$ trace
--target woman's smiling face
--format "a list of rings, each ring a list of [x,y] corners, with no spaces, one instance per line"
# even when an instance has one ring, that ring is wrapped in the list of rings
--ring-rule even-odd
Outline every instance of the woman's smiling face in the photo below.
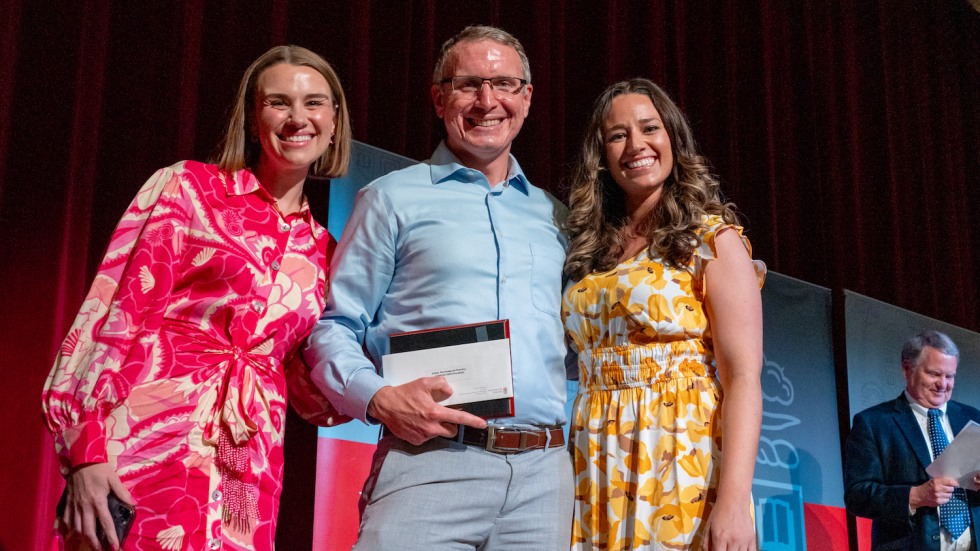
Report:
[[[665,128],[660,114],[646,94],[624,94],[614,98],[602,127],[602,136],[605,149],[606,165],[613,179],[624,191],[628,204],[634,207],[658,200],[664,184],[673,169],[673,158],[670,138]]]
[[[331,90],[325,78],[317,71],[309,67],[281,63],[264,70],[257,79],[253,133],[261,144],[260,166],[282,170],[306,170],[323,155],[330,143],[334,132],[336,111]]]

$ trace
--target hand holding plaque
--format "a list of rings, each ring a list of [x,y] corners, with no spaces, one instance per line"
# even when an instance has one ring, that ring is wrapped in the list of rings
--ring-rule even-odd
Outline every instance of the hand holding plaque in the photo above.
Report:
[[[395,334],[390,337],[390,353],[382,358],[383,377],[393,385],[403,384],[423,377],[434,376],[445,377],[453,389],[453,396],[439,403],[446,406],[458,408],[486,419],[514,416],[513,385],[508,320],[488,322]]]

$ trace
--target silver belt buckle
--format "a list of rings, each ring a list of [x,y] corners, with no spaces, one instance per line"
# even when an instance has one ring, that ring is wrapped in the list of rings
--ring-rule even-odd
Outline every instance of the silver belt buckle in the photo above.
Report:
[[[490,452],[506,454],[520,452],[526,447],[527,441],[527,432],[521,429],[517,429],[501,427],[496,427],[491,425],[487,427],[487,440],[485,449]],[[498,447],[496,444],[496,435],[498,431],[520,432],[519,446],[515,448],[507,447]]]

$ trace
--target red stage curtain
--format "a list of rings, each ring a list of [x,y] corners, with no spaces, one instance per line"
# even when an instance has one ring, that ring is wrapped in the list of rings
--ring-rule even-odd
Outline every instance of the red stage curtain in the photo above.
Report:
[[[240,74],[252,59],[276,43],[296,43],[323,54],[338,70],[350,99],[355,139],[414,158],[427,158],[442,133],[427,91],[435,53],[442,41],[468,23],[500,25],[523,40],[532,63],[534,90],[531,114],[513,150],[533,181],[560,194],[592,100],[608,82],[643,75],[663,84],[690,117],[698,140],[745,216],[755,252],[773,270],[837,290],[845,288],[979,332],[980,204],[980,16],[966,0],[829,1],[725,0],[714,2],[551,1],[460,3],[455,1],[321,2],[190,0],[181,3],[80,1],[57,4],[8,0],[0,17],[0,303],[0,359],[6,384],[3,405],[0,550],[39,549],[45,540],[60,482],[50,442],[40,418],[39,393],[55,352],[87,288],[112,228],[138,187],[155,169],[184,158],[205,159],[216,143]]]

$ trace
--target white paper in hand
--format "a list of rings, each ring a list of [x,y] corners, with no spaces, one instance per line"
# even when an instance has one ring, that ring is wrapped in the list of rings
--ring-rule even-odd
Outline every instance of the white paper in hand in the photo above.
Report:
[[[973,477],[980,469],[980,424],[970,421],[955,437],[942,454],[931,463],[926,469],[927,473],[934,478],[945,477],[956,479],[961,487],[969,490],[978,491],[978,486],[973,481]]]

